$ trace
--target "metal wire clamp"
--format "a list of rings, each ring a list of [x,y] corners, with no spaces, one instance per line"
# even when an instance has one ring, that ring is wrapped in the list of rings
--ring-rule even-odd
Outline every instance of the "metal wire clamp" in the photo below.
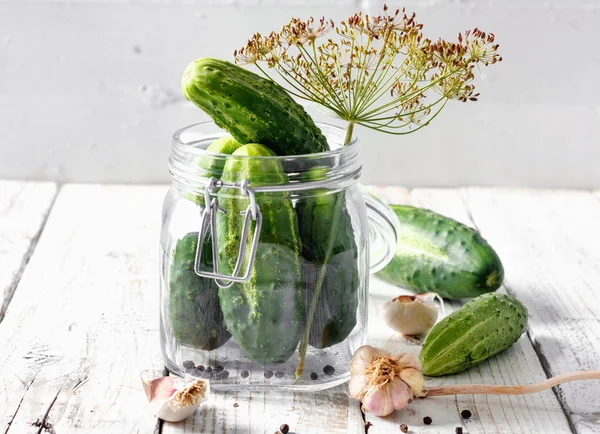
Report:
[[[245,282],[249,280],[255,259],[262,223],[262,215],[255,199],[255,191],[249,187],[249,180],[245,180],[239,183],[229,183],[211,177],[204,190],[205,208],[201,212],[200,228],[194,266],[195,273],[199,276],[214,279],[220,288],[228,288],[237,282]],[[240,212],[244,219],[238,255],[232,275],[228,275],[219,273],[218,249],[216,217],[217,212],[227,213],[228,211],[218,206],[217,198],[210,198],[215,189],[222,187],[239,189],[243,195],[249,197],[249,204],[245,211]],[[202,247],[209,229],[212,239],[212,250],[213,268],[212,272],[201,270]],[[239,275],[242,267],[246,250],[245,246],[249,236],[251,220],[255,220],[255,227],[247,266],[243,275]]]

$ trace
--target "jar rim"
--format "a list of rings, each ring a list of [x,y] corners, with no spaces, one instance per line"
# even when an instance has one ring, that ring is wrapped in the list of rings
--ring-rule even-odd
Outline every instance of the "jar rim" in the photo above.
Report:
[[[342,128],[324,123],[316,123],[333,149],[329,151],[310,154],[280,156],[253,156],[224,154],[205,150],[213,141],[226,135],[228,133],[210,120],[189,125],[178,130],[173,135],[173,142],[169,165],[169,171],[174,182],[183,187],[193,189],[208,185],[212,178],[220,179],[226,161],[239,160],[262,160],[266,165],[280,164],[285,173],[284,182],[266,185],[271,181],[255,179],[255,190],[282,190],[287,189],[306,190],[323,186],[342,186],[359,178],[361,171],[358,140],[355,135],[347,146],[342,145],[347,132]],[[322,180],[314,181],[310,170],[320,166]],[[200,165],[200,161],[211,161],[208,167]],[[268,183],[259,186],[260,183]]]
[[[177,151],[181,151],[198,156],[204,156],[218,158],[224,158],[231,157],[231,155],[209,151],[191,146],[181,138],[182,134],[193,128],[202,127],[208,127],[213,126],[218,127],[215,122],[211,120],[191,124],[181,128],[174,133],[172,138],[174,147]],[[317,159],[323,157],[332,157],[353,151],[357,148],[358,139],[356,135],[353,135],[349,143],[328,151],[315,153],[294,155],[258,156],[251,156],[235,155],[236,159],[246,159],[246,158],[266,160],[288,159]],[[341,127],[323,122],[314,122],[318,127],[336,131],[345,134],[345,130]]]

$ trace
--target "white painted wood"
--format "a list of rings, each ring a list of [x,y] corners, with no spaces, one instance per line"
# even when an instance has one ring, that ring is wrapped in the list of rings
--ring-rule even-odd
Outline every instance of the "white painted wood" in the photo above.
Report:
[[[68,185],[62,188],[34,254],[22,277],[4,322],[0,326],[0,432],[159,432],[155,419],[148,412],[138,375],[141,369],[160,368],[157,329],[158,295],[157,245],[163,187]],[[600,238],[600,201],[588,193],[553,193],[470,189],[463,197],[458,190],[414,190],[376,188],[377,193],[385,199],[424,206],[469,224],[470,215],[503,259],[507,273],[507,287],[531,309],[530,332],[552,373],[598,366],[598,303],[592,289],[598,286],[600,246],[589,241]],[[363,425],[358,403],[345,397],[346,386],[315,394],[295,393],[215,393],[194,417],[180,424],[163,424],[163,433],[203,432],[275,432],[281,423],[289,423],[292,432],[363,433]],[[399,423],[406,423],[414,433],[450,433],[459,425],[470,433],[569,432],[567,421],[553,393],[549,391],[526,397],[439,397],[413,402],[409,408],[385,419],[366,416],[372,424],[369,434],[398,432]],[[546,376],[526,336],[510,349],[466,373],[442,379],[428,379],[428,385],[464,383],[521,384],[543,380]],[[580,432],[598,432],[598,385],[580,383],[562,387],[563,399],[573,412],[573,423]],[[399,294],[399,290],[373,278],[371,292],[369,341],[395,350],[418,351],[418,346],[390,334],[380,322],[380,302]],[[459,411],[468,408],[474,416],[467,421],[460,420]],[[425,427],[422,417],[431,416],[434,424]]]
[[[505,283],[510,293],[520,298],[530,310],[529,333],[549,375],[555,375],[577,370],[596,369],[600,367],[600,271],[600,202],[588,192],[574,191],[552,191],[485,189],[472,188],[465,191],[466,202],[475,222],[503,258],[506,274]],[[558,388],[559,396],[571,415],[573,425],[580,433],[600,433],[600,381],[566,383]]]
[[[415,401],[406,409],[382,419],[366,413],[366,419],[372,423],[369,434],[399,432],[399,424],[406,423],[412,432],[427,433],[454,433],[456,427],[463,427],[464,432],[475,433],[562,433],[570,431],[567,420],[560,405],[550,390],[536,395],[514,397],[460,395],[455,397],[438,397]],[[525,384],[544,380],[546,376],[538,358],[526,335],[508,350],[462,374],[440,378],[427,378],[426,384],[431,386],[472,383],[485,384]],[[392,188],[379,189],[379,194],[392,203],[406,203],[431,209],[468,225],[473,226],[460,191],[455,189],[414,189],[407,198],[404,190],[396,191]],[[382,303],[402,293],[410,293],[374,278],[370,289],[371,295],[369,313],[369,341],[394,351],[418,354],[421,346],[405,339],[390,330],[382,320],[381,309]],[[460,306],[460,302],[447,302],[445,306],[448,313]],[[473,415],[468,421],[461,418],[460,412],[465,409],[471,411]],[[428,426],[422,422],[425,416],[432,417],[433,423]]]
[[[18,282],[30,256],[34,249],[39,235],[43,227],[55,196],[57,188],[54,183],[44,182],[0,181],[0,323],[4,316]]]
[[[158,264],[157,257],[162,199],[166,187],[67,185],[62,188],[37,247],[23,275],[6,316],[0,327],[0,432],[21,433],[55,432],[59,433],[104,432],[116,433],[151,432],[156,422],[149,413],[139,377],[140,369],[161,368],[158,340]]]
[[[346,394],[347,386],[343,385],[330,390],[316,393],[258,392],[232,392],[214,394],[203,411],[198,411],[194,416],[180,423],[163,423],[162,434],[205,433],[240,433],[257,434],[277,432],[282,423],[288,424],[292,433],[363,434],[364,430],[363,420],[358,406],[349,406],[349,399]]]

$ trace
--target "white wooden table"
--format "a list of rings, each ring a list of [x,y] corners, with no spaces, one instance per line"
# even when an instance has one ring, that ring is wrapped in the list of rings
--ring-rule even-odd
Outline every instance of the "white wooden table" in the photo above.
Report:
[[[513,397],[483,396],[440,397],[414,401],[409,408],[382,419],[361,412],[358,403],[347,397],[345,385],[323,393],[217,393],[191,418],[179,424],[159,423],[150,413],[138,378],[141,369],[163,370],[158,345],[158,238],[164,186],[56,185],[49,183],[0,181],[0,402],[0,433],[226,433],[273,433],[286,422],[294,433],[365,433],[365,422],[371,423],[369,434],[400,432],[399,425],[404,422],[413,433],[454,433],[457,426],[467,433],[600,433],[600,381],[572,383],[536,395]],[[572,370],[600,369],[600,194],[591,192],[489,189],[426,189],[378,188],[379,194],[393,203],[409,203],[432,209],[478,228],[500,254],[506,269],[505,290],[526,303],[530,313],[528,332],[512,348],[461,375],[427,380],[428,385],[463,383],[526,384]],[[376,345],[390,345],[400,351],[418,351],[418,347],[387,331],[378,321],[382,302],[402,292],[373,278],[370,298],[370,341]],[[473,416],[462,420],[460,411],[467,409]],[[431,426],[423,423],[425,415],[433,419]]]

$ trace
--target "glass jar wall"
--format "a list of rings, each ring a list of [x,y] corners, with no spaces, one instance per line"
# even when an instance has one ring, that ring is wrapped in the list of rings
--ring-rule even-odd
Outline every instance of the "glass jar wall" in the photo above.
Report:
[[[344,131],[333,126],[319,125],[333,150],[325,153],[289,157],[224,155],[207,152],[206,147],[226,134],[211,122],[185,127],[174,135],[170,167],[173,182],[164,202],[161,241],[161,346],[166,365],[171,372],[209,378],[213,389],[238,389],[290,388],[298,390],[319,390],[342,383],[349,378],[349,365],[353,352],[364,343],[366,333],[369,266],[369,221],[364,198],[358,188],[361,167],[356,140],[343,148]],[[368,198],[374,218],[371,231],[384,247],[377,249],[379,257],[371,261],[381,267],[393,251],[395,236],[392,213]]]

